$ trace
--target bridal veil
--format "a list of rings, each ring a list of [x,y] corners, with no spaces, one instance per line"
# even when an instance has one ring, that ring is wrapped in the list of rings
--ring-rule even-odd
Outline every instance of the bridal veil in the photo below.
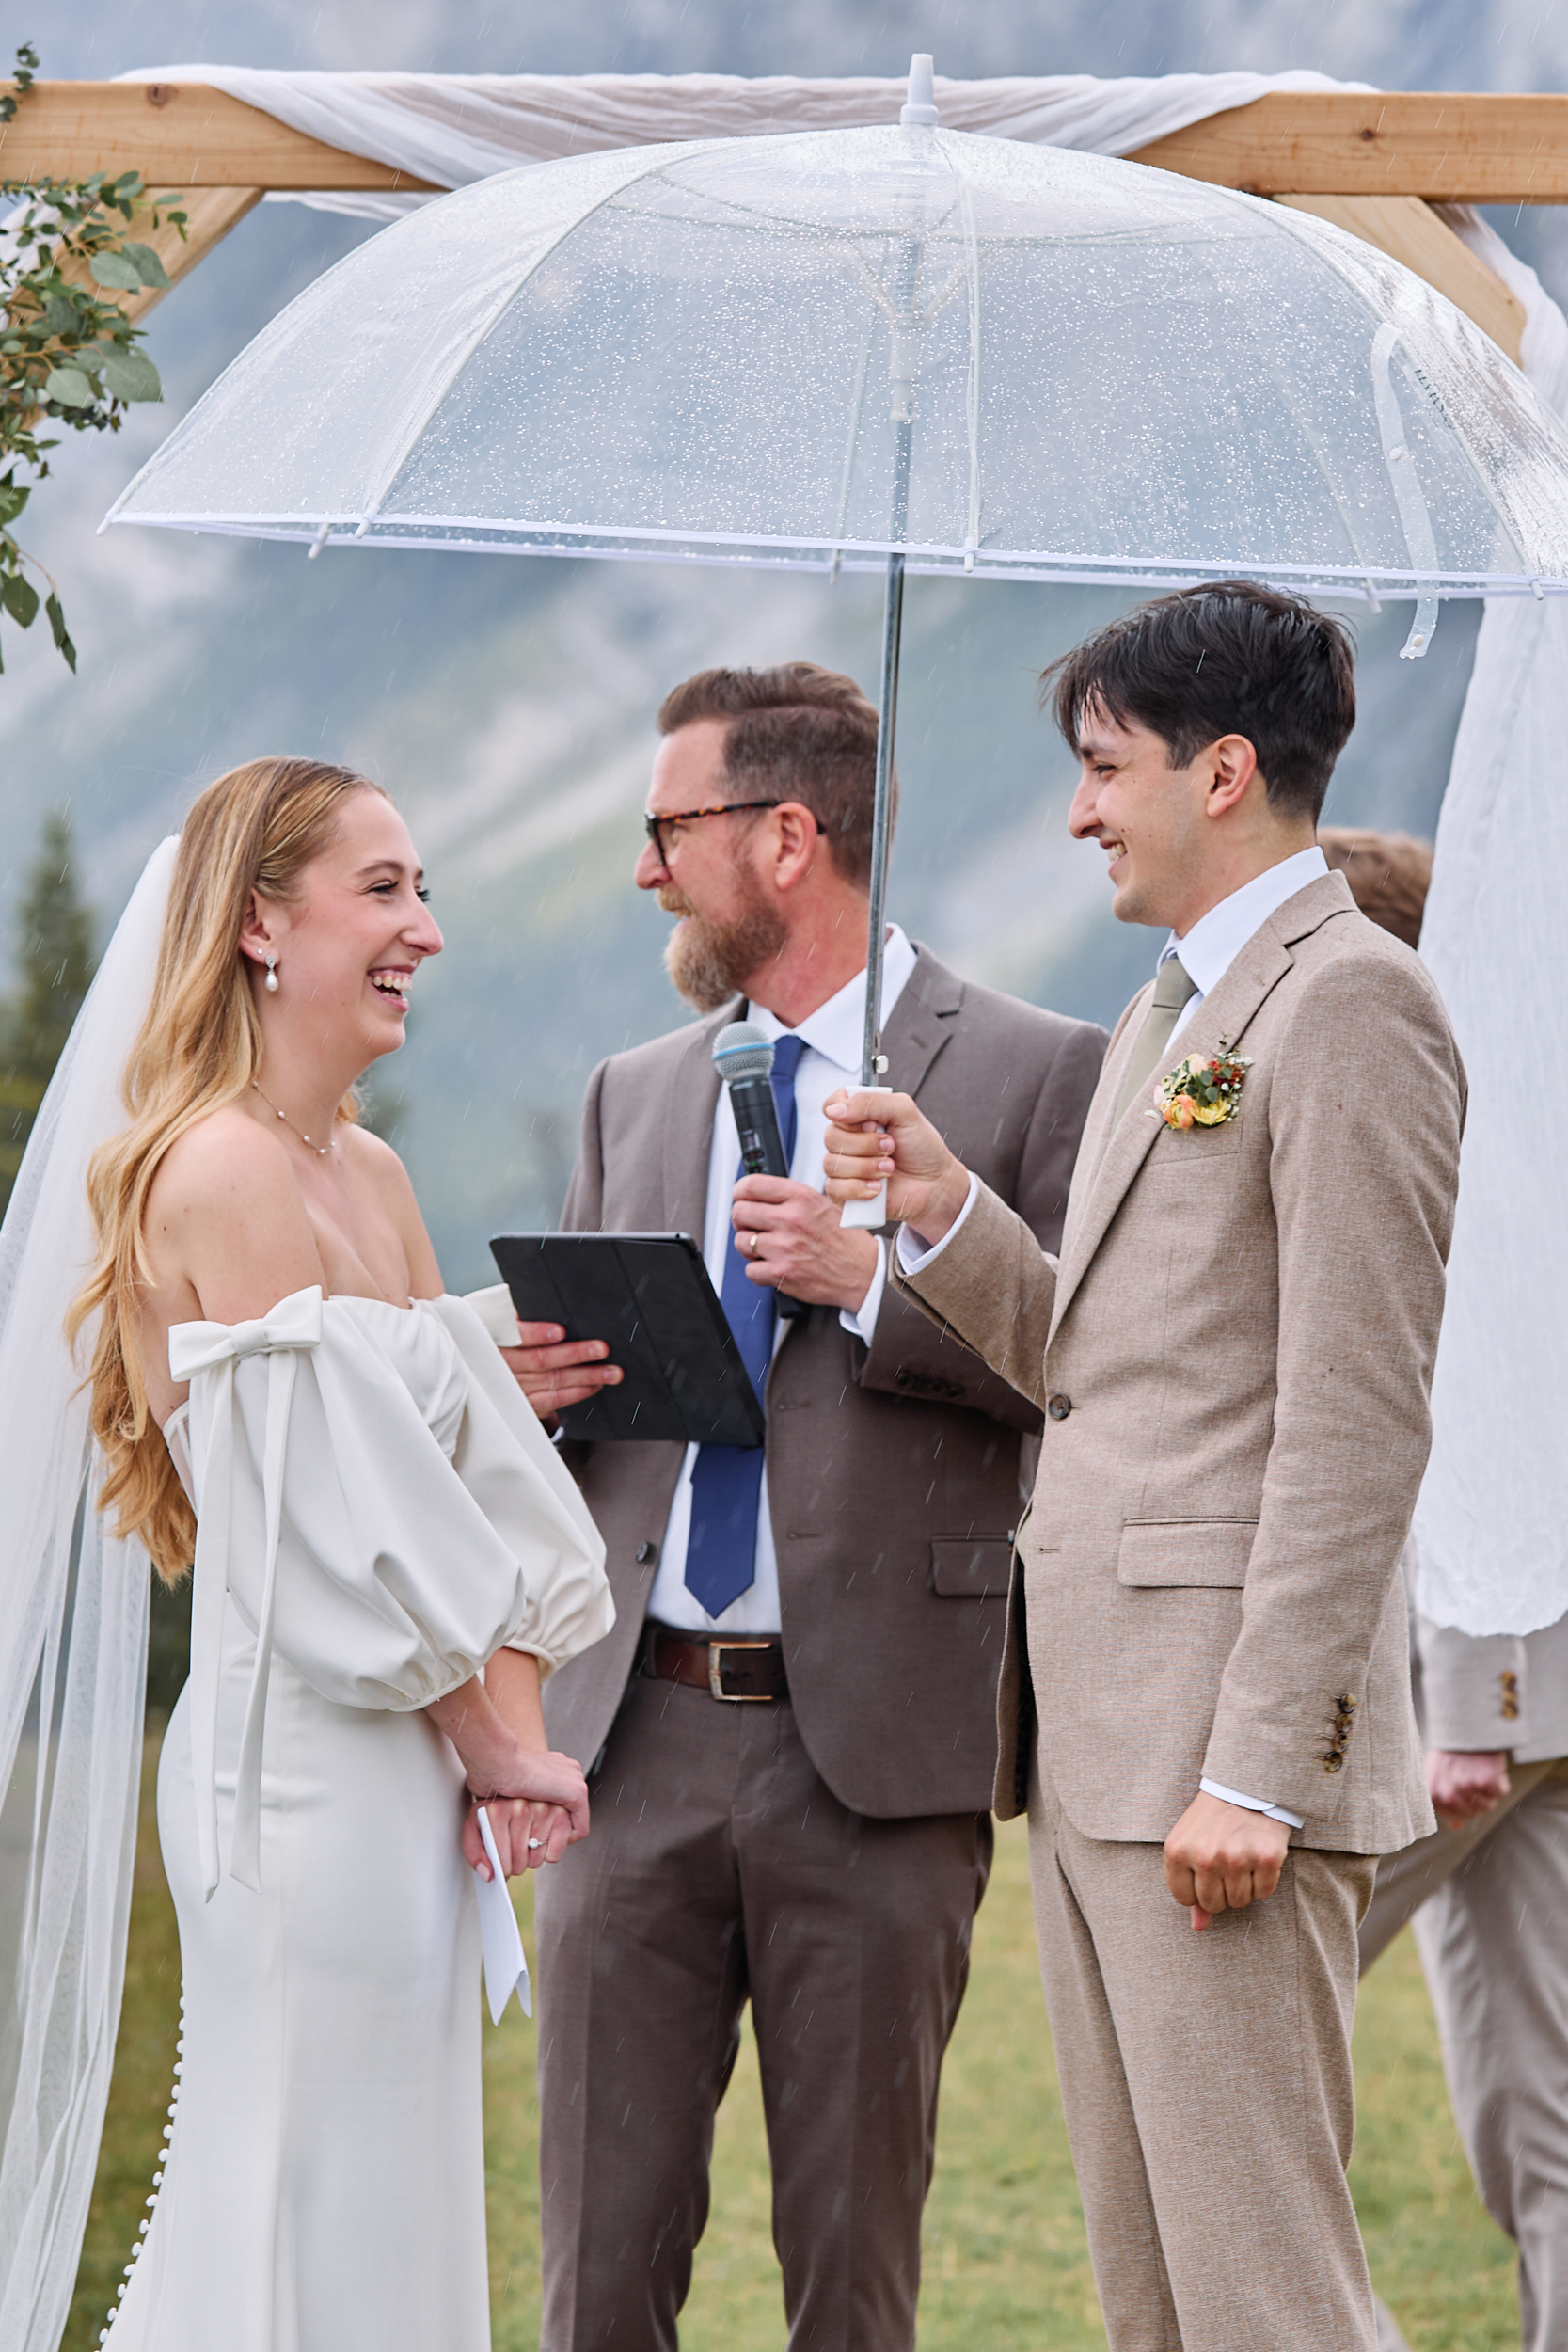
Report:
[[[152,855],[116,930],[40,1108],[0,1235],[0,2342],[11,2352],[55,2352],[68,2315],[94,2178],[119,2013],[139,1788],[150,1565],[141,1546],[114,1537],[93,1508],[101,1470],[92,1460],[83,1368],[65,1344],[64,1318],[94,1252],[85,1178],[94,1151],[127,1121],[120,1079],[148,1005],[178,842],[171,836]]]

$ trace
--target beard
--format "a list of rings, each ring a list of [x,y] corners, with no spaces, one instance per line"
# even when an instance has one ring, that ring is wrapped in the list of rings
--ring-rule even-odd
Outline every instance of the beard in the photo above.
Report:
[[[760,966],[779,954],[787,940],[787,927],[775,910],[765,902],[749,878],[744,878],[745,899],[740,914],[722,925],[699,916],[680,890],[668,884],[657,893],[661,910],[683,917],[667,944],[664,959],[667,971],[678,993],[700,1013],[711,1013],[742,990]]]

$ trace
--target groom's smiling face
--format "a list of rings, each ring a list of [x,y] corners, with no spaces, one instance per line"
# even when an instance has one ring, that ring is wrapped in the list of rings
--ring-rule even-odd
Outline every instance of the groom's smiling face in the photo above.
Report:
[[[1134,721],[1115,720],[1100,704],[1088,705],[1078,734],[1082,776],[1069,811],[1069,828],[1075,839],[1098,841],[1107,855],[1115,914],[1122,921],[1180,929],[1180,914],[1202,884],[1210,842],[1203,814],[1207,776],[1198,772],[1208,754],[1182,769],[1169,765],[1169,745],[1153,730]]]
[[[1199,749],[1186,765],[1174,765],[1167,740],[1135,719],[1115,719],[1098,701],[1088,702],[1077,731],[1081,778],[1068,818],[1074,839],[1099,842],[1107,857],[1114,913],[1119,920],[1169,929],[1180,938],[1213,904],[1261,866],[1257,862],[1227,871],[1268,837],[1262,866],[1304,845],[1287,835],[1291,821],[1271,811],[1253,745],[1243,735],[1227,734]]]

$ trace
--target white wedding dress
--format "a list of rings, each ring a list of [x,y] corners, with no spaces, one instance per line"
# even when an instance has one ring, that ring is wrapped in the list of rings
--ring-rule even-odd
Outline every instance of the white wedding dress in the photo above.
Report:
[[[165,1433],[198,1512],[191,1677],[168,1725],[158,1781],[159,1836],[179,1920],[183,1984],[182,2058],[162,2170],[106,2340],[113,2352],[485,2352],[488,2342],[476,1883],[459,1851],[464,1776],[455,1753],[420,1710],[508,1646],[536,1653],[545,1671],[604,1635],[612,1620],[600,1540],[578,1495],[470,1309],[451,1297],[407,1309],[309,1290],[284,1300],[260,1324],[179,1326],[170,1336],[170,1370],[192,1387]]]

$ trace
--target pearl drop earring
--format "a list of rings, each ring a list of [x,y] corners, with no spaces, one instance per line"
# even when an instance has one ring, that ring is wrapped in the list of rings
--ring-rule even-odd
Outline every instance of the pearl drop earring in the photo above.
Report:
[[[268,993],[277,993],[280,985],[276,971],[277,956],[270,952],[265,957],[266,968],[265,979],[263,984]]]

